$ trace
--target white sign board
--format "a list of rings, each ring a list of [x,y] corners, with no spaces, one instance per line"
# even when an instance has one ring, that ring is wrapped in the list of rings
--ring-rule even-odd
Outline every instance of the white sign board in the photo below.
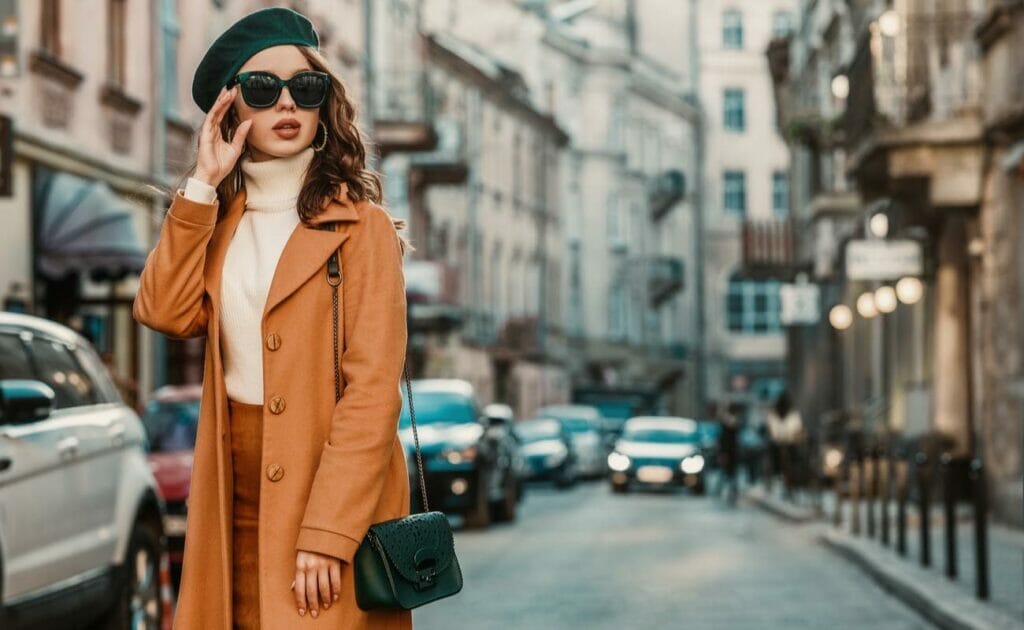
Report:
[[[923,254],[920,242],[909,240],[853,240],[848,243],[846,251],[846,265],[847,277],[851,280],[890,280],[908,276],[919,276],[923,274]]]
[[[820,290],[818,284],[785,284],[780,287],[780,302],[781,308],[780,319],[781,325],[795,325],[816,324],[820,318]]]

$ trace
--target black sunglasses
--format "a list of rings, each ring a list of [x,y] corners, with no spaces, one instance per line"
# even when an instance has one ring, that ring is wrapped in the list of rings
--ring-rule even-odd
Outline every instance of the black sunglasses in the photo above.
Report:
[[[318,108],[325,102],[330,84],[330,76],[324,72],[310,70],[297,73],[289,79],[282,79],[272,73],[265,71],[251,71],[239,73],[229,81],[226,87],[230,88],[238,83],[244,101],[248,106],[256,108],[265,108],[273,106],[280,96],[283,87],[288,87],[291,96],[297,106],[307,109]]]

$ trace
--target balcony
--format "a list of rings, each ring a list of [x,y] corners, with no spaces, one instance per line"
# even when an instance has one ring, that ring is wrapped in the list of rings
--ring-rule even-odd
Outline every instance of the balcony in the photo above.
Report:
[[[399,70],[383,70],[377,73],[374,129],[375,137],[382,157],[394,152],[413,152],[434,150],[439,139],[433,125],[434,97],[423,69],[403,69]]]
[[[756,276],[784,276],[790,274],[794,265],[794,250],[793,223],[789,220],[746,220],[742,228],[742,251],[744,268],[747,273]]]
[[[438,117],[435,124],[437,142],[434,150],[410,154],[411,177],[417,178],[413,185],[450,184],[462,184],[466,182],[469,173],[465,142],[465,130],[461,122],[451,117]]]
[[[442,332],[451,330],[461,325],[464,319],[463,309],[458,305],[458,277],[456,269],[440,261],[420,260],[407,260],[404,267],[407,300],[409,305],[409,321],[411,330],[419,332]]]
[[[650,304],[653,308],[657,308],[674,295],[684,288],[684,264],[681,258],[668,256],[653,257],[648,262],[648,288]]]
[[[871,25],[848,68],[849,95],[842,124],[849,155],[849,172],[857,178],[860,188],[873,195],[895,194],[903,182],[927,181],[927,203],[932,206],[963,207],[979,203],[984,156],[981,114],[981,57],[975,52],[974,25],[980,15],[950,3],[950,9],[894,13],[889,11]]]
[[[647,193],[650,216],[652,220],[657,221],[669,211],[674,204],[682,199],[686,195],[685,175],[679,170],[673,169],[664,172],[654,177],[648,182]]]

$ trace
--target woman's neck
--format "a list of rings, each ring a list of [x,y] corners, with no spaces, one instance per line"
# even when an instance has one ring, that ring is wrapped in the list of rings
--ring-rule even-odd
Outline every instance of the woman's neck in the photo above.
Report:
[[[242,159],[241,168],[244,178],[246,193],[246,209],[258,211],[284,211],[295,207],[307,171],[315,152],[312,147],[308,147],[293,155],[256,162],[248,156]]]

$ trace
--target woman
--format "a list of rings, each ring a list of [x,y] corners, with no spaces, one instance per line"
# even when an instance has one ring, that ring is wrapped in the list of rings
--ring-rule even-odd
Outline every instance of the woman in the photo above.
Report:
[[[200,132],[197,164],[186,185],[175,192],[158,240],[141,275],[133,316],[142,324],[176,338],[206,336],[205,371],[189,501],[183,568],[174,628],[201,629],[261,628],[272,630],[311,626],[335,629],[411,628],[409,611],[363,611],[356,606],[351,561],[370,524],[409,514],[409,476],[397,429],[401,400],[399,387],[407,338],[401,226],[380,207],[380,179],[365,167],[365,150],[353,121],[354,107],[318,52],[318,36],[307,18],[286,8],[269,8],[242,17],[215,41],[196,70],[192,97],[207,115]],[[339,346],[334,348],[332,287],[327,280],[327,261],[340,251],[342,277],[338,291]],[[335,402],[334,361],[341,365],[340,401]]]

